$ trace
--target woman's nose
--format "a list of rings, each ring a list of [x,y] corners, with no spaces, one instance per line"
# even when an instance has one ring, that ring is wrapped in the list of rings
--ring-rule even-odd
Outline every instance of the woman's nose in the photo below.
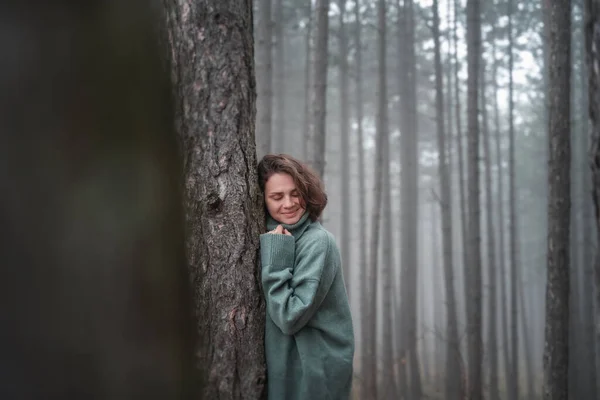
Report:
[[[285,197],[284,202],[284,207],[288,208],[292,206],[293,204],[292,199],[289,197]]]

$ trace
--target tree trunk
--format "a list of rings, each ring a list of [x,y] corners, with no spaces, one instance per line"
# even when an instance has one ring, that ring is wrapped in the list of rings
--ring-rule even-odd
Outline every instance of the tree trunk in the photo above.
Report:
[[[465,186],[466,179],[464,149],[464,133],[462,127],[462,121],[460,91],[461,84],[459,76],[460,65],[458,58],[458,28],[459,9],[460,5],[459,0],[454,0],[454,15],[453,28],[454,50],[453,54],[454,60],[454,83],[456,127],[456,140],[458,164],[458,176],[459,202],[461,226],[462,274],[463,274],[462,291],[464,308],[460,308],[465,312],[465,316],[469,314],[468,288],[466,282],[468,271],[468,251],[469,247],[468,240],[468,221],[466,192],[467,190]]]
[[[417,291],[418,285],[417,276],[418,254],[418,171],[417,108],[415,37],[415,29],[414,6],[412,0],[407,0],[404,4],[405,19],[403,45],[405,50],[402,56],[404,62],[402,70],[401,119],[401,186],[402,190],[401,215],[402,232],[401,237],[401,260],[402,282],[401,293],[402,315],[403,321],[402,326],[404,330],[402,347],[406,355],[405,371],[407,375],[408,387],[408,400],[420,399],[422,395],[422,388],[419,363],[416,352],[417,346]]]
[[[467,0],[467,17],[468,97],[467,105],[468,125],[468,197],[469,223],[468,227],[469,243],[468,272],[466,281],[469,295],[466,302],[472,304],[467,309],[468,359],[468,366],[469,370],[468,379],[469,386],[468,395],[471,400],[481,399],[483,395],[482,374],[482,317],[481,313],[482,303],[480,231],[480,205],[479,201],[480,189],[479,164],[479,150],[478,85],[481,53],[481,16],[479,0]]]
[[[2,162],[0,216],[1,231],[0,314],[2,319],[0,399],[98,398],[123,399],[139,398],[192,399],[190,383],[196,382],[193,359],[194,339],[191,294],[186,271],[181,196],[181,166],[175,133],[169,70],[165,66],[167,56],[163,14],[157,15],[146,1],[104,1],[85,3],[52,1],[34,4],[30,2],[0,3],[4,34],[11,38],[0,42],[3,58],[0,85],[3,95],[0,104],[0,158]]]
[[[441,199],[439,204],[431,202],[430,250],[433,261],[432,264],[433,289],[431,293],[433,305],[433,335],[432,376],[433,380],[431,383],[436,393],[443,393],[445,383],[442,378],[445,377],[446,372],[444,368],[446,356],[449,347],[445,332],[450,331],[444,327],[444,323],[447,318],[444,311],[444,307],[446,301],[443,295],[444,287],[443,277],[445,262],[443,251],[440,251],[440,226],[439,217],[437,211],[437,206],[442,206]]]
[[[598,389],[596,383],[597,368],[596,361],[597,353],[600,349],[595,340],[594,329],[595,325],[594,308],[594,282],[593,255],[595,246],[592,241],[593,233],[593,220],[590,194],[592,190],[590,172],[588,165],[587,150],[589,146],[589,137],[590,127],[588,113],[588,93],[586,92],[588,71],[585,61],[585,34],[586,12],[583,1],[581,5],[582,11],[581,34],[580,38],[581,70],[579,74],[580,99],[581,105],[578,113],[582,124],[580,132],[581,140],[578,163],[582,171],[581,177],[583,184],[581,192],[583,206],[581,210],[582,232],[583,239],[581,244],[582,248],[583,282],[582,287],[582,312],[584,325],[582,331],[584,335],[583,348],[589,350],[584,353],[584,387],[583,396],[590,399],[597,398]]]
[[[588,109],[591,123],[589,141],[589,157],[591,180],[591,188],[596,228],[596,239],[600,244],[600,2],[596,0],[585,0],[585,17],[586,23],[585,28],[588,81]],[[598,243],[596,243],[596,251],[594,263],[596,294],[595,300],[596,308],[596,343],[600,342],[600,299],[600,255]],[[597,353],[597,361],[600,361],[600,351]],[[596,366],[600,367],[600,362]]]
[[[381,399],[394,399],[398,397],[394,371],[392,313],[394,308],[392,302],[393,298],[392,293],[396,288],[392,285],[395,281],[392,268],[394,264],[392,243],[393,227],[392,223],[385,223],[382,232],[382,250],[383,260],[381,273],[383,290],[382,327],[383,335],[382,376]],[[377,134],[382,136],[381,140],[383,164],[381,181],[383,192],[382,207],[383,215],[392,217],[391,195],[389,135],[388,105],[386,55],[387,31],[387,13],[385,0],[379,0],[378,7],[378,26],[380,38],[378,42],[378,57],[379,61],[378,70],[378,119]],[[372,252],[377,250],[373,247]]]
[[[368,398],[364,390],[367,375],[366,366],[370,363],[369,359],[368,344],[370,339],[368,334],[369,322],[369,316],[368,311],[369,307],[368,280],[367,245],[366,228],[367,224],[366,207],[365,171],[363,125],[363,95],[362,72],[362,45],[361,18],[359,5],[359,1],[355,0],[355,25],[354,36],[356,49],[355,70],[356,77],[355,98],[356,109],[357,141],[359,188],[359,216],[360,226],[364,228],[360,230],[360,265],[359,269],[360,295],[361,331],[361,349],[360,368],[362,380],[361,387],[361,398]]]
[[[516,207],[516,191],[515,154],[516,150],[514,124],[513,51],[513,29],[512,25],[513,15],[513,4],[514,0],[508,0],[508,29],[509,43],[508,47],[509,57],[509,148],[509,229],[510,255],[510,339],[511,361],[507,391],[510,399],[519,399],[519,363],[518,352],[519,348],[518,331],[518,312],[517,281],[519,277],[517,266],[518,250],[518,237]]]
[[[460,384],[460,345],[458,335],[457,317],[454,280],[452,220],[451,187],[451,177],[449,165],[449,154],[444,123],[443,80],[441,61],[441,53],[439,21],[439,7],[438,0],[433,0],[433,31],[435,55],[436,108],[436,124],[438,155],[438,171],[440,187],[441,226],[442,230],[443,262],[444,280],[446,296],[446,343],[445,372],[446,376],[445,383],[445,399],[456,399],[460,398],[461,389]]]
[[[284,6],[283,0],[277,0],[276,4],[274,21],[275,27],[275,86],[276,90],[275,97],[276,100],[275,127],[274,135],[272,136],[273,146],[273,152],[278,153],[289,152],[286,143],[286,138],[285,91],[286,82],[285,69],[285,49],[284,14],[283,10]]]
[[[329,9],[330,0],[316,0],[315,11],[316,9],[316,41],[313,55],[312,98],[312,117],[310,122],[307,149],[307,164],[322,178],[324,174],[325,164],[325,140],[326,118],[326,98],[328,63]]]
[[[384,151],[385,137],[387,126],[387,107],[385,71],[386,55],[385,35],[386,23],[386,9],[385,0],[378,0],[377,7],[378,23],[377,55],[378,63],[377,104],[376,133],[376,161],[374,171],[374,179],[375,183],[373,201],[372,205],[373,209],[371,227],[370,250],[370,257],[369,268],[371,272],[369,279],[369,313],[370,317],[368,335],[369,333],[369,364],[367,372],[366,386],[364,394],[369,398],[375,400],[379,399],[378,376],[377,371],[378,367],[377,358],[377,304],[378,270],[378,258],[380,227],[382,196],[384,182],[382,175],[386,159]]]
[[[510,387],[510,344],[508,330],[508,303],[507,298],[506,277],[505,226],[504,208],[505,202],[503,178],[503,160],[501,148],[501,137],[500,116],[498,100],[498,62],[494,56],[493,70],[494,102],[494,127],[496,133],[495,147],[497,160],[498,178],[497,185],[498,199],[498,251],[499,255],[498,260],[498,277],[500,284],[500,301],[501,305],[500,312],[501,320],[502,340],[500,348],[502,349],[503,359],[505,390]],[[496,54],[495,40],[492,44],[494,54]],[[494,32],[493,36],[496,37],[496,27],[494,24],[492,28]]]
[[[570,137],[570,28],[571,5],[569,0],[552,2],[549,11],[550,35],[549,40],[550,58],[553,62],[549,66],[549,114],[548,227],[546,315],[544,359],[544,399],[568,399],[568,367],[569,277],[570,177],[571,152]]]
[[[403,103],[407,97],[408,73],[407,49],[410,42],[408,41],[407,16],[407,8],[406,3],[402,4],[399,1],[398,6],[397,15],[398,57],[399,72],[398,73],[398,86],[400,101],[400,114],[399,128],[402,133],[406,130],[407,122],[407,115],[406,108]],[[397,317],[398,351],[397,357],[398,361],[398,383],[401,398],[407,399],[409,395],[408,391],[407,372],[406,329],[406,318],[405,303],[397,295],[400,313]],[[405,289],[406,284],[403,266],[404,259],[401,251],[400,268],[400,294],[404,296]],[[403,145],[401,141],[399,151],[402,160],[404,152]],[[401,233],[400,249],[402,249],[404,233]],[[400,168],[403,169],[402,163]]]
[[[534,385],[533,356],[529,338],[530,334],[529,324],[531,320],[528,320],[527,310],[525,304],[525,292],[523,288],[523,284],[522,279],[519,279],[518,283],[518,293],[521,312],[521,321],[523,344],[525,363],[527,375],[526,377],[527,387],[527,399],[535,399],[536,395]]]
[[[350,217],[351,213],[350,206],[351,197],[350,192],[350,147],[349,143],[350,129],[349,100],[349,76],[348,53],[348,36],[347,29],[344,19],[346,16],[346,0],[339,0],[340,14],[339,20],[340,24],[339,31],[340,71],[339,77],[340,91],[340,122],[341,154],[341,205],[340,209],[342,214],[340,232],[340,252],[343,263],[343,270],[348,296],[350,293],[350,248],[351,241],[350,232]]]
[[[201,398],[262,398],[265,391],[265,364],[263,346],[265,309],[263,297],[259,287],[258,260],[259,234],[264,231],[263,205],[257,182],[254,132],[255,110],[252,22],[251,2],[223,2],[219,0],[205,0],[183,5],[175,1],[166,3],[174,56],[174,75],[179,102],[177,109],[177,124],[184,160],[187,262],[193,284],[199,340],[196,352],[198,365],[205,367],[201,379],[206,383]]]
[[[303,160],[307,160],[309,151],[308,147],[309,139],[309,134],[311,123],[311,108],[310,104],[311,98],[311,77],[312,55],[312,42],[313,20],[312,0],[308,0],[305,9],[306,14],[305,17],[307,21],[305,43],[305,56],[304,87],[304,107],[303,128],[300,136],[304,138],[303,142],[302,154]]]
[[[590,351],[583,347],[584,332],[582,332],[583,323],[581,311],[582,304],[581,281],[581,273],[583,268],[580,249],[580,243],[582,238],[580,213],[583,197],[581,192],[582,182],[581,178],[582,172],[578,162],[581,158],[580,145],[583,132],[573,135],[572,152],[571,156],[573,161],[571,169],[571,214],[570,259],[569,263],[570,267],[569,333],[569,398],[581,398],[583,391],[583,379],[584,375],[583,362],[585,357],[582,353]],[[572,47],[571,56],[573,75],[576,76],[577,67],[581,64],[581,55],[577,53],[578,48],[576,44],[577,38],[577,26],[576,21],[577,11],[573,6],[572,19],[573,30],[570,35],[570,42]],[[571,79],[570,105],[572,110],[570,125],[573,132],[578,132],[580,125],[577,111],[578,105],[578,94],[577,79]]]
[[[497,207],[493,197],[492,163],[489,122],[486,103],[486,67],[482,59],[481,75],[482,73],[481,86],[481,91],[482,99],[481,104],[483,128],[483,144],[485,168],[485,191],[487,240],[488,250],[487,254],[488,258],[488,286],[489,290],[488,313],[488,329],[487,352],[489,364],[489,400],[499,400],[497,345],[497,277],[496,256],[496,240],[494,218],[494,214]]]
[[[272,66],[272,31],[271,8],[272,0],[261,0],[259,7],[258,5],[257,35],[258,39],[256,47],[256,76],[258,92],[257,101],[257,130],[256,134],[257,154],[259,158],[271,152],[272,122],[273,89]]]

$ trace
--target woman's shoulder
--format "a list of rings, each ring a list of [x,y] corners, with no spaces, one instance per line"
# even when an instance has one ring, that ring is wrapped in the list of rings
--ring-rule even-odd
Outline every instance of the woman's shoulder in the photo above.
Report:
[[[330,232],[318,221],[315,221],[310,223],[310,224],[302,236],[302,239],[307,242],[324,245],[328,247],[332,247],[337,248],[336,241],[334,235]]]

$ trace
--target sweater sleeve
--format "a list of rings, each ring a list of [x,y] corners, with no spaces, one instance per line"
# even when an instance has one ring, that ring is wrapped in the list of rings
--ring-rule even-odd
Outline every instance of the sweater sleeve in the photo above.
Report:
[[[321,304],[332,284],[334,273],[323,274],[329,259],[330,244],[327,233],[317,235],[313,242],[299,254],[295,254],[295,243],[293,237],[275,234],[267,234],[261,235],[261,242],[262,282],[266,297],[267,312],[273,321],[281,330],[284,334],[292,335],[299,331],[310,320]]]

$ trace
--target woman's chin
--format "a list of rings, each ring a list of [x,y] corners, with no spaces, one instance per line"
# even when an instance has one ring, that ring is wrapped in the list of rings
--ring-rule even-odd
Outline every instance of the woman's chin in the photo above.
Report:
[[[295,213],[289,215],[281,214],[279,217],[279,222],[289,225],[293,225],[299,221],[301,215],[300,211],[296,211]]]

